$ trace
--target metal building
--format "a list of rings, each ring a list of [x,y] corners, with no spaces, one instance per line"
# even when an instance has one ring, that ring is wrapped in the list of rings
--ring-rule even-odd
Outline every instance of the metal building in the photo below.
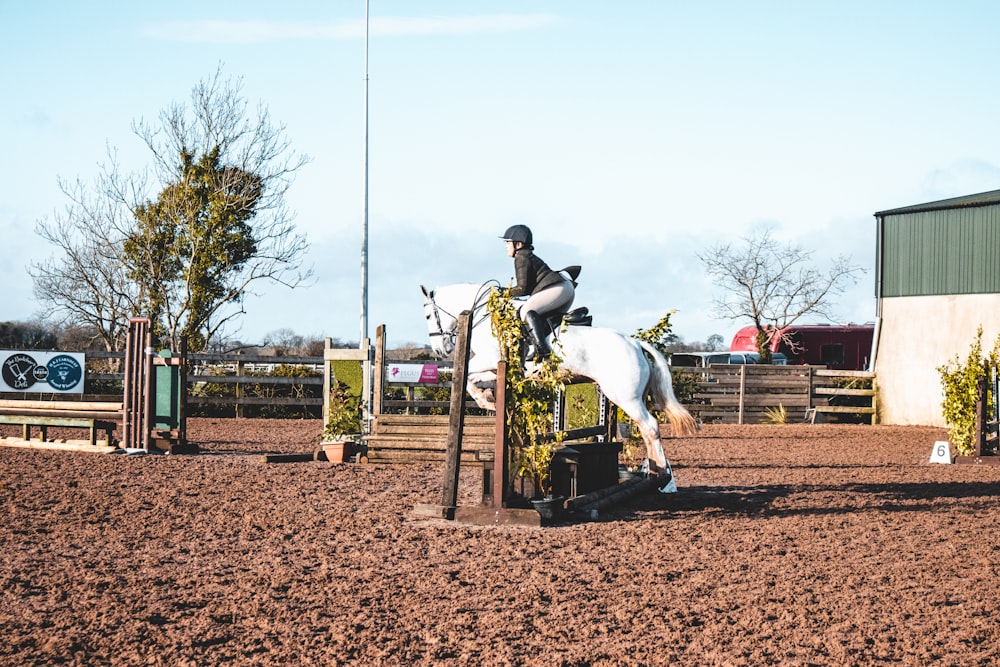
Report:
[[[990,350],[1000,331],[1000,190],[876,212],[877,227],[876,287],[877,317],[875,368],[878,374],[880,419],[882,423],[945,426],[941,406],[943,395],[938,368],[957,357],[964,362],[980,325],[983,329],[983,352]]]

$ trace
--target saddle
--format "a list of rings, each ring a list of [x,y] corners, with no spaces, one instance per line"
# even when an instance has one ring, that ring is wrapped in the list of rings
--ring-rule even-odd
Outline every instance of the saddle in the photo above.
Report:
[[[544,318],[546,324],[549,330],[547,333],[557,333],[562,325],[573,326],[591,326],[593,318],[587,307],[579,307],[567,312],[555,312],[547,314]]]

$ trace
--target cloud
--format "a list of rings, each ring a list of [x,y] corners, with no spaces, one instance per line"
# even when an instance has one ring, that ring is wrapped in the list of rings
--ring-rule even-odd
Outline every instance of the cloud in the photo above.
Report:
[[[24,110],[19,117],[15,119],[18,124],[22,126],[38,129],[47,129],[54,126],[54,121],[51,115],[44,109],[36,105],[32,105]]]
[[[922,185],[922,191],[925,201],[921,203],[993,190],[997,189],[1000,182],[1000,167],[985,160],[965,158],[954,161],[951,165],[935,169],[928,174]]]
[[[208,43],[259,43],[296,40],[337,40],[356,39],[364,35],[365,24],[363,20],[340,21],[323,23],[267,21],[260,20],[222,21],[172,21],[149,24],[142,29],[142,34],[150,38],[165,41]],[[468,35],[516,32],[541,29],[557,22],[559,17],[549,14],[499,14],[461,17],[372,17],[369,22],[370,36],[451,35]]]

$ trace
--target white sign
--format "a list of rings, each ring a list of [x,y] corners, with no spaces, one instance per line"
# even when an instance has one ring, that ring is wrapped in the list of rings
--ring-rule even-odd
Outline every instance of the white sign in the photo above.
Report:
[[[81,353],[70,353],[39,351],[22,351],[0,350],[0,390],[5,392],[66,393],[82,394],[84,390],[85,355]]]
[[[951,464],[950,446],[948,441],[936,441],[930,457],[929,463],[938,463]]]
[[[438,374],[438,366],[435,364],[388,364],[386,371],[386,381],[394,383],[425,383],[434,384],[439,381]]]

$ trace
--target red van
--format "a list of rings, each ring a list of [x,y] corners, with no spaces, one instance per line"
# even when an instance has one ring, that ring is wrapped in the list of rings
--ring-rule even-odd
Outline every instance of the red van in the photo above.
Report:
[[[821,365],[831,369],[848,370],[867,370],[870,361],[873,343],[874,324],[849,325],[791,325],[781,330],[779,335],[772,335],[770,346],[772,353],[781,353],[785,355],[788,365]],[[748,326],[739,330],[733,337],[730,348],[731,352],[756,352],[756,327]]]

